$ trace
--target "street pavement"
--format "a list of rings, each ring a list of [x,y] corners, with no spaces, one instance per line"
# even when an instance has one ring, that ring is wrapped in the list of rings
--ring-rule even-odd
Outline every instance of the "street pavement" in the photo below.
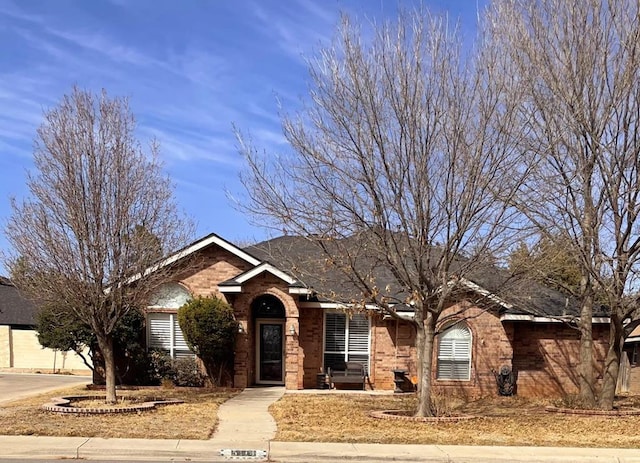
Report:
[[[539,463],[543,462],[562,463],[576,462],[595,463],[640,463],[640,449],[601,449],[579,448],[457,446],[282,442],[272,440],[276,431],[275,422],[268,412],[268,406],[282,396],[284,388],[249,388],[220,407],[218,430],[210,440],[194,440],[172,439],[162,440],[140,439],[112,439],[75,437],[67,438],[36,436],[0,436],[0,459],[54,459],[186,461],[251,461],[266,460],[264,455],[268,455],[269,461],[287,463],[308,462],[333,462],[342,460],[363,461],[374,463],[391,461],[410,462],[486,463],[506,462]]]
[[[91,376],[83,376],[52,374],[33,374],[11,373],[0,372],[0,404],[30,396],[62,388],[83,384],[87,384],[91,382]]]

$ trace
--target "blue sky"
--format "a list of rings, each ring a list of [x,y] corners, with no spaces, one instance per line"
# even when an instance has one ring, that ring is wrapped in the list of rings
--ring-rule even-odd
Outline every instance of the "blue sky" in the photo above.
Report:
[[[234,242],[252,242],[266,238],[269,232],[254,225],[228,202],[224,191],[242,192],[237,176],[242,166],[231,124],[250,134],[257,145],[271,153],[286,148],[280,129],[278,100],[286,110],[294,110],[305,96],[308,82],[305,60],[330,40],[341,12],[375,22],[395,15],[398,7],[418,6],[420,2],[409,0],[175,0],[74,0],[0,0],[0,224],[3,228],[10,214],[10,197],[23,198],[28,194],[25,185],[26,171],[31,168],[32,144],[44,110],[55,106],[74,85],[93,91],[104,89],[112,96],[127,96],[138,123],[138,136],[142,143],[155,136],[160,143],[162,159],[175,184],[178,205],[197,222],[197,236],[214,232]],[[473,37],[477,10],[476,0],[422,1],[430,9],[459,19],[468,39]],[[9,249],[4,235],[0,233],[0,251]],[[0,274],[6,273],[0,263]]]

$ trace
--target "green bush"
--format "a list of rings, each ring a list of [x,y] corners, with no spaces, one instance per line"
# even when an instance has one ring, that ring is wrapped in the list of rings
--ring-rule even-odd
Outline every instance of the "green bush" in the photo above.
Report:
[[[198,364],[194,358],[190,357],[176,359],[173,364],[173,369],[175,374],[173,382],[176,386],[189,387],[201,387],[205,385],[206,377],[202,372]]]
[[[146,382],[152,385],[159,385],[165,380],[174,381],[175,376],[175,372],[172,364],[172,360],[167,352],[159,349],[150,349],[147,356],[148,364],[148,368]]]
[[[214,385],[218,386],[223,385],[223,377],[231,378],[234,354],[234,345],[238,324],[235,320],[232,307],[224,301],[215,297],[199,297],[188,302],[178,310],[178,321],[187,343],[192,351],[196,353],[203,363],[209,378]]]
[[[40,308],[36,315],[36,325],[38,340],[43,347],[65,351],[74,351],[79,355],[88,367],[92,369],[94,374],[93,379],[96,384],[104,384],[104,359],[98,347],[96,338],[87,322],[83,320],[70,310],[48,305]],[[113,332],[113,343],[116,372],[116,380],[118,384],[140,385],[155,381],[147,373],[149,358],[143,343],[143,338],[145,318],[141,311],[132,308],[118,322]],[[89,351],[89,359],[85,358],[84,353],[86,347]]]

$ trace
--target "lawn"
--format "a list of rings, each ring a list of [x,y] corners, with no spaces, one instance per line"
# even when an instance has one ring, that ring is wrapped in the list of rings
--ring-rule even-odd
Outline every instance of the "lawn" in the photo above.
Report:
[[[215,430],[219,405],[237,393],[237,391],[221,390],[191,390],[186,388],[164,389],[148,389],[118,392],[122,396],[153,396],[184,400],[183,404],[160,407],[154,410],[130,414],[96,415],[76,415],[51,413],[41,409],[41,405],[54,396],[75,395],[95,395],[98,391],[88,391],[83,385],[4,404],[0,408],[1,435],[73,436],[115,438],[189,439],[209,439]]]
[[[330,395],[286,394],[280,401],[272,405],[270,410],[278,425],[277,441],[376,443],[490,445],[515,446],[557,446],[635,448],[640,447],[640,416],[626,417],[603,417],[566,415],[548,412],[543,409],[550,402],[540,401],[529,401],[518,398],[499,398],[455,405],[456,412],[475,415],[477,419],[452,423],[426,423],[372,419],[368,414],[369,410],[384,409],[411,409],[415,403],[415,398],[408,396]],[[632,406],[640,406],[640,396],[625,399]]]
[[[271,406],[270,410],[278,425],[277,441],[378,443],[553,446],[640,448],[640,416],[620,417],[602,417],[554,414],[544,410],[549,401],[531,401],[519,398],[494,398],[468,403],[451,403],[457,413],[478,416],[474,420],[451,423],[428,423],[382,420],[369,417],[369,411],[387,409],[412,409],[415,405],[415,397],[408,395],[331,394],[300,394],[290,393]],[[95,394],[80,386],[17,401],[0,406],[1,434],[9,435],[74,436],[116,438],[209,439],[216,427],[218,406],[238,392],[225,390],[153,389],[119,392],[124,396],[157,396],[185,400],[184,404],[161,407],[154,411],[133,414],[93,415],[76,416],[46,412],[40,407],[53,396]],[[627,407],[640,407],[640,395],[624,398]]]

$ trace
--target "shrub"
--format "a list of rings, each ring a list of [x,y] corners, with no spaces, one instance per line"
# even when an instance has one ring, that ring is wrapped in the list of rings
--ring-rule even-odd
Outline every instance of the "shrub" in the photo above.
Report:
[[[235,336],[238,324],[234,318],[232,307],[224,301],[215,297],[199,297],[188,302],[178,310],[178,321],[187,343],[192,351],[196,353],[202,361],[208,376],[213,384],[217,386],[222,385],[222,379],[226,372],[229,377],[233,362]]]
[[[452,406],[450,400],[448,396],[444,394],[437,394],[433,393],[430,398],[430,406],[433,416],[440,417],[445,417],[452,416]]]
[[[173,383],[175,377],[175,373],[170,356],[165,351],[157,349],[151,349],[148,353],[148,363],[149,367],[147,375],[148,377],[147,382],[155,385],[162,384],[167,380]]]
[[[564,394],[561,398],[554,402],[554,405],[559,408],[576,409],[581,409],[586,410],[595,408],[594,406],[584,399],[578,394]]]
[[[174,379],[174,383],[176,386],[189,387],[201,387],[205,385],[206,377],[202,372],[198,364],[194,358],[188,357],[182,358],[176,359],[173,364],[173,369],[175,374]]]

